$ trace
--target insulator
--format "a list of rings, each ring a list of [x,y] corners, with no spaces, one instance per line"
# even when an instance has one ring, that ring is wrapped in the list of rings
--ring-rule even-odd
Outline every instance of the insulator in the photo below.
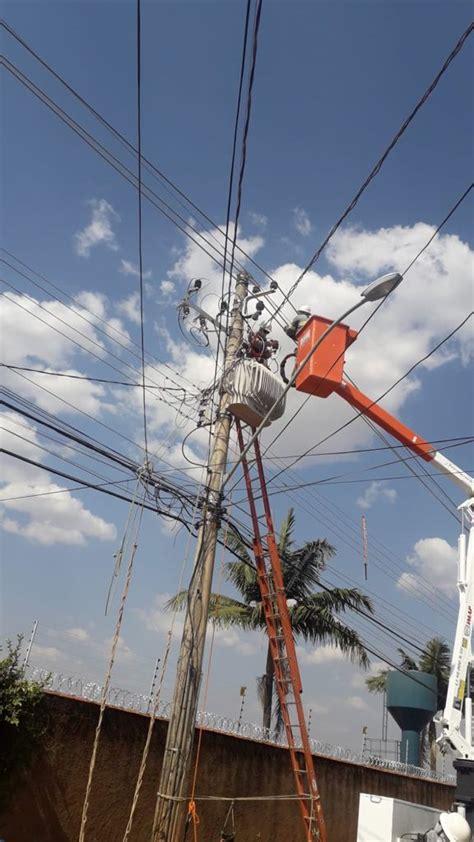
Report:
[[[254,294],[258,294],[260,291],[260,287],[257,285],[255,285],[252,289],[252,293]]]
[[[270,283],[270,288],[271,290],[275,290],[278,289],[278,282],[274,280],[273,279]]]
[[[261,312],[265,309],[265,305],[263,301],[258,301],[256,304],[256,310],[259,312]]]
[[[194,282],[194,290],[198,290],[201,289],[202,285],[202,283],[201,279],[195,279]]]

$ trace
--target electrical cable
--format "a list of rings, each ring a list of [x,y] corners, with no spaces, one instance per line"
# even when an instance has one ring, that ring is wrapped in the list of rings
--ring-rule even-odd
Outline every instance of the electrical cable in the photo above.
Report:
[[[446,336],[439,342],[425,355],[415,363],[399,378],[376,399],[369,404],[369,409],[377,404],[414,371],[417,367],[428,359],[458,332],[472,316],[474,312],[471,312]],[[303,458],[311,453],[320,446],[353,423],[365,413],[357,411],[357,414],[318,442],[282,469],[278,474],[271,478],[269,482],[271,482],[287,470],[297,464]],[[274,444],[275,439],[268,445],[267,450]]]
[[[138,170],[137,177],[138,199],[138,243],[139,265],[139,291],[140,313],[140,334],[142,377],[142,397],[145,460],[148,464],[148,447],[146,401],[145,378],[145,344],[144,321],[144,302],[142,224],[142,182],[141,127],[141,7],[140,0],[136,1],[136,74],[137,96],[137,148]]]
[[[66,322],[59,316],[50,310],[26,292],[22,292],[10,282],[5,279],[1,278],[2,283],[9,287],[20,297],[24,297],[32,301],[34,305],[82,337],[89,343],[98,347],[102,354],[107,354],[120,363],[128,367],[136,374],[138,370],[137,366],[132,365],[86,334]],[[83,346],[76,340],[56,328],[20,303],[3,293],[6,299],[27,312],[32,316],[38,319],[65,338],[77,345],[83,350],[95,357],[101,362],[123,374],[121,370],[90,349]],[[58,301],[65,309],[82,318],[96,331],[100,332],[109,340],[114,342],[139,359],[138,355],[109,335],[109,333],[83,316],[77,309],[77,303],[75,308],[63,302],[55,296],[51,296],[52,299]],[[12,266],[11,268],[31,283],[50,295],[52,295],[39,284]],[[165,391],[169,387],[157,385],[156,381],[150,380],[155,388],[159,388]],[[179,384],[172,380],[176,388],[186,390]],[[162,376],[164,374],[152,366],[150,367]],[[10,266],[6,261],[0,258],[0,262]],[[170,379],[168,375],[165,376]]]
[[[123,349],[140,360],[140,355],[130,351],[129,343],[141,350],[140,345],[127,333],[119,329],[98,313],[94,313],[82,303],[79,305],[74,297],[40,273],[35,270],[15,255],[4,248],[0,247],[2,251],[28,271],[44,282],[73,303],[74,307],[70,308],[60,299],[38,283],[34,281],[3,258],[0,258],[0,262],[4,263],[28,281],[36,286],[52,298],[64,305],[67,309],[71,309],[74,313]],[[153,370],[158,371],[155,367],[150,364],[149,359],[154,360],[180,378],[191,386],[195,385],[181,373],[172,368],[169,363],[147,352],[148,364]],[[113,337],[112,332],[122,337],[128,344],[121,343]],[[86,318],[83,313],[88,313],[93,317],[93,321]],[[98,321],[106,326],[106,330],[101,329],[97,324]],[[167,375],[168,379],[176,385],[180,386],[177,382]]]
[[[224,245],[221,290],[221,299],[224,300],[225,286],[225,277],[227,265],[227,256],[233,189],[233,183],[236,158],[237,143],[244,77],[246,64],[246,58],[251,0],[247,0],[245,17],[239,82],[238,89],[236,110],[234,124],[232,148],[228,184],[226,217],[224,239]],[[229,268],[229,279],[232,275],[232,267]],[[235,226],[237,229],[237,222]]]
[[[0,64],[41,102],[45,105],[66,125],[133,187],[137,190],[137,178],[134,172],[123,163],[90,133],[86,130],[23,73],[5,58],[0,58]],[[144,197],[166,218],[203,251],[208,255],[213,262],[220,266],[220,260],[203,246],[190,232],[191,230],[212,249],[220,255],[219,249],[209,243],[201,232],[195,228],[191,222],[181,217],[179,213],[171,208],[154,190],[144,183],[142,190]]]
[[[358,190],[350,203],[333,226],[306,266],[292,285],[289,291],[285,295],[285,300],[289,300],[309,270],[313,267],[328,244],[341,225],[354,209],[358,203],[360,198],[372,181],[378,174],[387,158],[419,111],[430,97],[452,62],[461,50],[474,29],[474,23],[471,23],[462,34],[433,80],[394,136],[380,158],[374,166],[371,171]]]
[[[0,363],[0,367],[4,367],[11,370],[26,371],[32,373],[40,374],[71,379],[82,380],[101,383],[109,385],[118,385],[143,389],[142,383],[133,383],[125,381],[106,379],[108,378],[98,378],[93,376],[72,374],[64,372],[52,371],[22,366],[13,365],[6,363]],[[148,389],[159,389],[164,388],[159,386],[147,386]]]
[[[7,401],[2,401],[3,404],[14,411],[33,421],[49,428],[93,451],[104,456],[110,460],[131,471],[135,474],[140,469],[140,465],[130,460],[125,457],[121,457],[116,451],[107,450],[100,442],[92,443],[82,437],[61,428],[27,412],[14,406]],[[169,481],[163,479],[161,474],[157,474],[157,480],[164,491],[176,492],[176,487],[172,485]],[[179,468],[172,466],[173,470],[183,473]],[[167,464],[165,459],[160,458]],[[181,490],[183,485],[181,481]]]
[[[1,20],[0,25],[47,70],[92,114],[98,119],[100,123],[110,131],[128,151],[135,155],[139,154],[137,148],[122,134],[115,128],[49,64],[5,21]],[[173,196],[172,190],[185,200],[192,209],[197,212],[216,230],[221,234],[225,234],[223,230],[169,178],[154,164],[142,154],[142,160],[144,165],[157,179],[165,182],[164,188]],[[273,280],[272,276],[254,260],[252,256],[237,245],[237,250],[248,260],[269,280]],[[220,241],[209,231],[207,231],[220,246]],[[178,201],[180,205],[188,212],[188,206]],[[170,191],[166,186],[172,187]]]
[[[435,238],[441,229],[444,226],[474,187],[474,183],[471,183],[447,214],[433,234],[421,249],[410,262],[402,274],[404,276],[408,272],[421,256]]]
[[[252,43],[252,51],[247,92],[246,101],[246,110],[242,141],[241,145],[240,164],[237,188],[237,197],[232,244],[229,275],[229,293],[235,258],[236,243],[238,234],[238,228],[242,199],[242,190],[246,166],[248,137],[249,132],[252,103],[253,90],[255,79],[256,63],[258,51],[258,38],[260,26],[262,6],[262,0],[256,0],[255,15]],[[239,109],[240,107],[240,91],[239,93]],[[241,83],[243,78],[243,73],[241,77]],[[248,11],[250,5],[248,2]]]

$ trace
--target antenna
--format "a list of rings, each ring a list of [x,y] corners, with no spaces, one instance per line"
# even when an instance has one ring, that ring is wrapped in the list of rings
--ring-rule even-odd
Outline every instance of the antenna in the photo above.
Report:
[[[364,571],[365,579],[367,582],[368,576],[368,544],[367,531],[366,520],[365,515],[362,515],[361,527],[362,531],[363,561],[364,559]]]

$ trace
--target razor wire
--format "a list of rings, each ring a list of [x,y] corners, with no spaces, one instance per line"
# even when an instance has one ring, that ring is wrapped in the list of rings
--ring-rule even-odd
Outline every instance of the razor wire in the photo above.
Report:
[[[379,769],[413,777],[451,785],[455,785],[455,776],[422,768],[370,754],[357,752],[349,748],[310,738],[311,753],[320,756]],[[236,718],[198,709],[195,726],[287,749],[287,742],[284,735],[277,735],[274,729],[269,729],[251,722],[241,722]],[[103,687],[96,682],[86,681],[82,678],[49,671],[38,667],[28,667],[29,680],[41,683],[46,691],[99,704],[102,697]],[[141,693],[117,687],[110,687],[107,696],[107,706],[149,715],[149,693]],[[157,718],[168,719],[172,703],[159,701],[156,713]]]

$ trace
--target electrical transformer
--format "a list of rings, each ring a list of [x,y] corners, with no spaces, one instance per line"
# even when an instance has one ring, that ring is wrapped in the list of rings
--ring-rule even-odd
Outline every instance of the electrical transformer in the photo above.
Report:
[[[267,413],[283,395],[284,385],[280,377],[273,373],[261,363],[247,359],[241,359],[226,376],[225,382],[229,395],[228,410],[241,421],[255,428],[260,424]],[[269,425],[283,415],[285,408],[285,399],[283,398],[275,407],[265,426]]]

